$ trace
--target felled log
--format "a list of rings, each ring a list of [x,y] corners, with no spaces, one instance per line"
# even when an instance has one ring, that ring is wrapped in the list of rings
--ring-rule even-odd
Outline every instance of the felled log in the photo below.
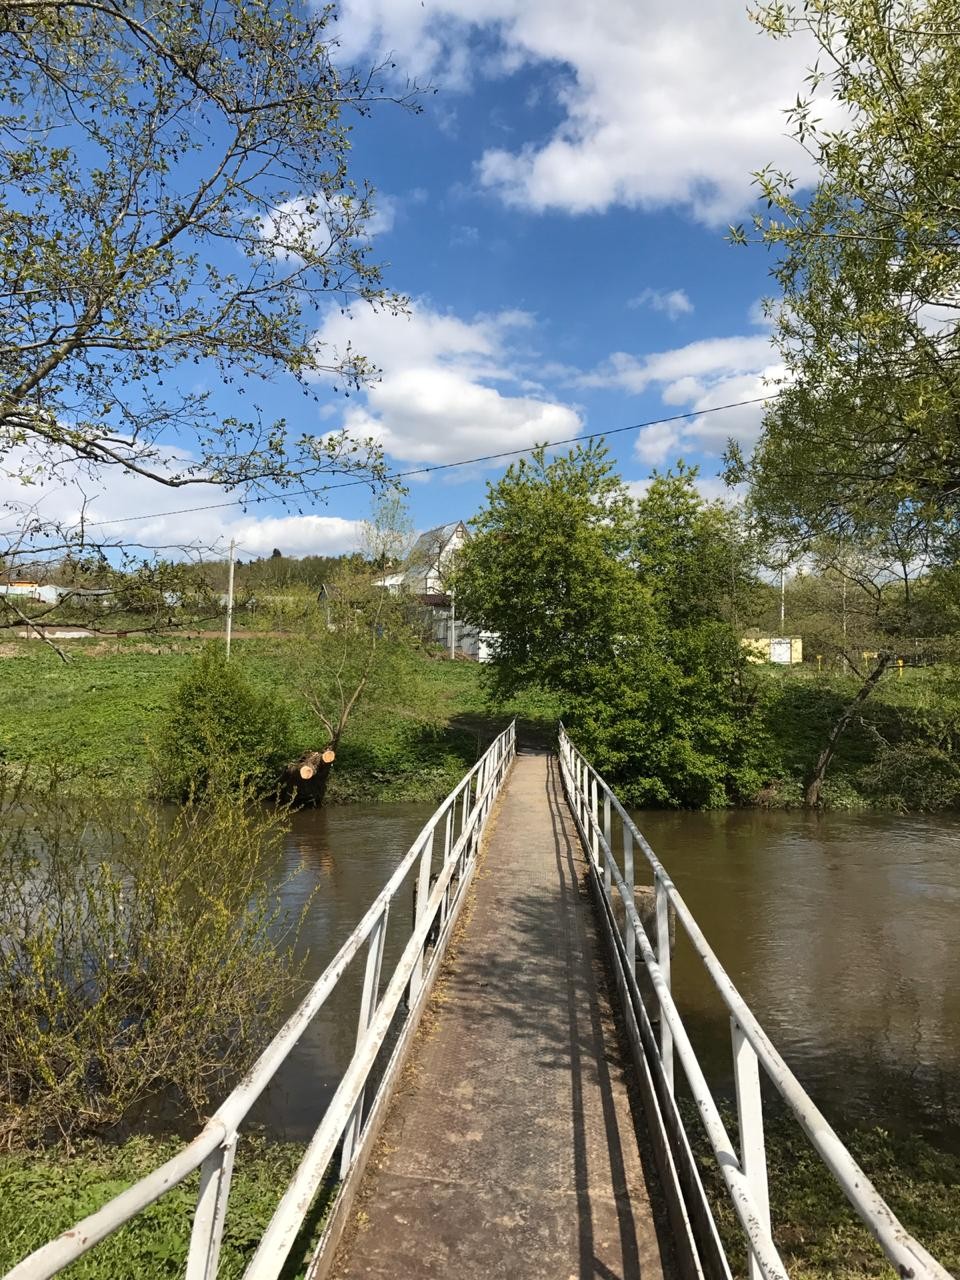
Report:
[[[323,750],[306,753],[297,766],[297,770],[301,779],[305,781],[314,778],[321,767],[331,765],[335,759],[335,752],[330,746]]]
[[[323,802],[331,768],[336,756],[334,748],[329,745],[322,749],[305,752],[300,758],[287,766],[281,780],[281,792],[290,800],[299,805],[318,806]]]

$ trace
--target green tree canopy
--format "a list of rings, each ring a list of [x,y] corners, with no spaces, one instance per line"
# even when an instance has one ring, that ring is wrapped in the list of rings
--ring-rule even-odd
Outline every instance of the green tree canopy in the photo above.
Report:
[[[460,554],[456,584],[458,608],[470,621],[496,634],[496,682],[501,691],[536,685],[560,693],[565,718],[578,744],[626,797],[639,804],[717,806],[755,791],[760,778],[752,763],[761,746],[753,724],[754,701],[743,654],[729,619],[731,612],[731,556],[740,559],[733,515],[699,497],[691,470],[656,477],[639,503],[616,474],[604,445],[592,444],[548,461],[543,451],[509,469],[501,481],[489,487],[487,505],[473,521],[477,534]]]
[[[456,577],[457,610],[463,618],[496,635],[497,674],[501,689],[509,692],[531,684],[566,693],[593,686],[597,671],[609,666],[646,624],[649,614],[648,598],[628,560],[633,532],[633,503],[603,444],[593,442],[551,459],[543,448],[509,467],[500,481],[488,485],[487,504],[472,522],[475,535],[459,556]]]

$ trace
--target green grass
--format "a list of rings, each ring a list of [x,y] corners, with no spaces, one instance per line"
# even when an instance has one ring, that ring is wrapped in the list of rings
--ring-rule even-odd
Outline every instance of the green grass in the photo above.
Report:
[[[183,1145],[172,1139],[135,1137],[119,1147],[91,1141],[69,1156],[61,1153],[23,1153],[0,1156],[0,1272],[4,1273],[22,1257],[97,1209],[175,1153]],[[115,1280],[119,1277],[141,1277],[148,1280],[182,1276],[199,1181],[196,1173],[83,1257],[68,1270],[78,1280]],[[302,1146],[272,1143],[258,1138],[240,1138],[228,1207],[219,1275],[226,1280],[241,1277],[279,1198],[303,1155]],[[310,1212],[282,1275],[287,1280],[303,1276],[330,1200],[330,1188],[325,1189]]]
[[[866,1280],[893,1275],[890,1265],[794,1121],[779,1109],[772,1109],[765,1118],[773,1236],[792,1280]],[[839,1135],[907,1230],[952,1274],[960,1265],[960,1220],[957,1215],[960,1159],[917,1136],[894,1135],[880,1129],[847,1128]],[[744,1236],[698,1122],[695,1106],[688,1101],[680,1104],[735,1280],[747,1275]],[[736,1143],[736,1118],[728,1110],[724,1117],[731,1136]]]
[[[7,642],[0,649],[0,758],[13,766],[32,765],[42,770],[55,761],[72,773],[95,774],[102,785],[117,790],[142,790],[153,781],[151,743],[156,740],[175,687],[199,644],[183,640],[164,645],[132,640],[67,642],[70,661],[64,664],[50,648],[35,641]],[[495,735],[514,716],[521,716],[527,736],[550,737],[556,725],[557,707],[550,699],[536,695],[494,708],[487,702],[483,670],[478,664],[419,655],[411,659],[400,688],[388,706],[362,706],[350,722],[327,793],[331,802],[420,800],[435,801],[446,795]],[[259,638],[234,641],[234,659],[254,685],[289,703],[292,722],[291,756],[323,744],[323,731],[301,697],[283,639]]]

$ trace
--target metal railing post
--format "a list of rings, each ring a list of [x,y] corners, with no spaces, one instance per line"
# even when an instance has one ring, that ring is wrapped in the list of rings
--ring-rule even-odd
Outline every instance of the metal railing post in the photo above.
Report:
[[[661,970],[666,987],[671,989],[671,963],[669,909],[669,901],[666,889],[659,875],[655,872],[655,902],[657,962]],[[661,1009],[660,1027],[661,1057],[665,1079],[672,1093],[674,1086],[674,1067],[673,1036]]]
[[[761,1227],[769,1237],[771,1231],[767,1168],[763,1124],[762,1102],[757,1055],[745,1037],[737,1019],[731,1017],[732,1042],[740,1141],[740,1162],[754,1200]],[[751,1247],[748,1251],[749,1280],[762,1280],[763,1273]]]
[[[635,902],[635,874],[633,836],[626,823],[622,823],[623,855],[624,869],[623,874],[625,883],[629,892],[631,902]],[[625,925],[626,933],[625,940],[627,957],[631,972],[636,972],[636,935],[631,912],[625,911]]]
[[[599,822],[600,816],[598,790],[596,775],[592,775],[589,781],[590,789],[590,819],[591,853],[595,865],[599,865]]]
[[[191,1234],[185,1276],[187,1280],[216,1280],[238,1135],[234,1132],[222,1145],[214,1150],[202,1163],[197,1204]]]
[[[359,1010],[356,1043],[357,1048],[362,1042],[372,1021],[377,1002],[389,909],[388,903],[369,935],[362,991]],[[365,1094],[362,1090],[344,1129],[340,1169],[341,1178],[345,1177],[351,1165],[356,1144],[362,1125],[362,1114]]]
[[[414,928],[419,924],[426,910],[429,896],[432,852],[432,830],[424,840],[417,876],[417,897]],[[412,971],[409,990],[410,1005],[413,1005],[423,980],[425,941]]]
[[[609,793],[604,789],[603,800],[603,833],[608,853],[612,859],[611,829],[611,801]],[[608,858],[604,856],[604,889],[608,902],[611,898],[612,880],[612,872]]]

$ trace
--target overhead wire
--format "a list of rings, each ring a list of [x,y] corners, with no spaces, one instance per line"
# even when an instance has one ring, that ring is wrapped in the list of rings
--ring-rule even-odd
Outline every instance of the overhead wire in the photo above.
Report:
[[[388,473],[379,479],[383,481],[403,480],[458,468],[487,463],[531,453],[538,448],[551,448],[623,434],[655,426],[667,425],[712,414],[755,405],[773,399],[774,395],[765,395],[649,420],[624,426],[587,432],[555,440],[539,442],[518,448]],[[359,477],[328,485],[308,487],[158,512],[84,522],[84,528],[97,528],[223,509],[240,506],[244,508],[270,501],[285,502],[297,497],[319,495],[350,487],[375,483],[370,477]]]

